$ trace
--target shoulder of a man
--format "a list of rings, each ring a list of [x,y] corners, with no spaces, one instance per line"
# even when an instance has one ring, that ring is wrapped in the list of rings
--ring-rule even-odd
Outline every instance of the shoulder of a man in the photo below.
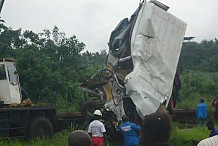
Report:
[[[128,126],[129,124],[129,122],[125,122],[121,124],[120,127]]]
[[[94,121],[98,124],[103,125],[103,124],[104,123],[99,120]]]
[[[100,126],[104,128],[105,127],[103,123],[104,122],[102,122],[98,120],[97,119],[95,125],[96,125]]]
[[[134,127],[138,126],[134,123],[131,123],[130,121],[129,125]]]
[[[205,139],[200,141],[197,146],[218,146],[218,135],[208,138]]]
[[[129,126],[133,129],[137,131],[139,131],[141,129],[140,126],[134,123],[129,123]]]
[[[205,107],[208,106],[204,103],[200,103],[196,106],[199,107]]]
[[[218,128],[215,128],[214,131],[217,136],[218,134]]]
[[[101,122],[97,120],[95,120],[91,122],[90,125],[97,125],[95,124],[99,125]]]

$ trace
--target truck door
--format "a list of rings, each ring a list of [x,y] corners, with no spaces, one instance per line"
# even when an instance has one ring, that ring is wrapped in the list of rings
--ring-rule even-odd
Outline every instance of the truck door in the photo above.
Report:
[[[8,85],[8,81],[6,75],[5,66],[2,62],[0,65],[0,100],[3,105],[5,100],[4,98],[6,97],[10,97],[10,96],[9,92],[10,94],[9,89],[8,87],[7,89]]]
[[[14,62],[6,62],[8,74],[9,86],[9,88],[11,96],[11,103],[19,103],[21,102],[21,98],[20,89],[19,79],[16,69]]]
[[[20,87],[18,75],[15,67],[14,62],[0,62],[0,102],[3,104],[20,103],[21,101]]]

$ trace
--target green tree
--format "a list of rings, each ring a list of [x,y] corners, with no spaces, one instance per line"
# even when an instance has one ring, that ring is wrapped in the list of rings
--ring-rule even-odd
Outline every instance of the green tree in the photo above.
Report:
[[[0,49],[1,47],[0,52],[0,56],[1,58],[6,57],[14,57],[15,55],[13,49],[21,47],[26,43],[24,39],[22,39],[21,34],[21,29],[15,30],[11,30],[13,29],[9,28],[2,23],[0,23]]]

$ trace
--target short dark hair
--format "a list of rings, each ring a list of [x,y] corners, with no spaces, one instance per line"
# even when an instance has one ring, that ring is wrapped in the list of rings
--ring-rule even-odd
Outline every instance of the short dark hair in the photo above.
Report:
[[[208,121],[207,123],[207,127],[209,130],[213,130],[214,128],[214,122],[212,121]]]
[[[168,142],[169,140],[170,135],[172,126],[172,120],[168,113],[163,112],[161,113],[155,113],[145,116],[143,121],[142,124],[142,128],[141,132],[140,141],[146,145],[153,146],[157,143]]]
[[[92,144],[91,138],[89,134],[85,131],[81,130],[76,130],[72,132],[71,132],[68,137],[68,146],[91,146]]]
[[[125,122],[129,121],[129,117],[125,115],[122,116],[122,121]]]
[[[201,101],[199,102],[204,103],[204,99],[203,98],[199,100]]]

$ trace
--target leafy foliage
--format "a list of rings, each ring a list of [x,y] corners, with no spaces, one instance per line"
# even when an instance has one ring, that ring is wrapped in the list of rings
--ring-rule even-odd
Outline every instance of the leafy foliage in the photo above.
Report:
[[[199,43],[195,42],[184,42],[183,45],[179,62],[179,66],[183,69],[188,70],[194,70],[212,72],[217,72],[218,68],[218,63],[217,59],[218,51],[218,41],[216,38],[213,40],[208,40],[210,41],[204,40]]]
[[[178,128],[178,126],[174,124],[173,127],[173,131],[172,131],[169,143],[174,146],[182,146],[180,145],[187,146],[191,146],[196,145],[197,142],[208,137],[210,131],[205,128],[196,128],[196,127],[189,129],[191,128],[186,129],[188,128],[182,129]],[[14,146],[21,146],[25,145],[32,146],[59,146],[68,145],[68,136],[71,130],[72,131],[78,129],[77,127],[73,127],[73,129],[72,130],[68,129],[54,135],[53,138],[49,139],[36,139],[27,141],[17,140],[18,139],[5,141],[4,140],[0,141],[0,145],[9,146],[13,145]],[[105,146],[110,146],[110,144],[107,140]]]
[[[186,42],[183,44],[182,51],[180,57],[179,63],[179,67],[181,71],[182,87],[180,91],[179,96],[178,104],[177,108],[195,108],[195,104],[196,106],[199,102],[199,99],[203,97],[205,98],[207,103],[211,106],[211,100],[218,95],[218,76],[217,78],[218,73],[217,59],[218,51],[218,40],[215,38],[214,40],[206,41],[208,40],[203,40],[203,41],[199,43],[190,41],[191,42]],[[209,106],[209,110],[211,110],[211,107]]]
[[[80,88],[80,83],[86,80],[99,70],[103,68],[107,54],[105,50],[93,53],[88,51],[84,52],[85,44],[77,39],[76,36],[66,37],[65,33],[60,31],[56,25],[51,31],[46,29],[41,33],[36,34],[32,31],[27,30],[22,33],[21,29],[15,30],[0,23],[0,58],[11,57],[16,59],[18,71],[19,71],[21,85],[29,94],[29,95],[34,102],[45,102],[56,103],[57,106],[66,110],[78,110],[84,101],[83,93]],[[182,88],[179,95],[180,101],[189,100],[196,97],[208,96],[213,97],[218,94],[217,82],[218,78],[217,76],[218,66],[218,41],[216,38],[213,40],[204,40],[199,43],[191,41],[187,42],[184,42],[179,62],[179,67],[181,72],[182,84]]]
[[[55,103],[60,106],[64,103],[73,103],[75,107],[79,108],[83,101],[83,95],[79,86],[82,81],[84,81],[96,72],[100,68],[104,65],[104,60],[106,57],[106,51],[102,51],[101,53],[92,53],[87,51],[83,53],[84,47],[85,49],[85,44],[77,39],[76,36],[66,37],[64,33],[59,31],[57,26],[54,27],[52,31],[48,30],[45,30],[41,33],[37,34],[31,31],[26,30],[22,33],[21,29],[15,30],[9,28],[2,23],[0,26],[0,58],[12,57],[16,59],[18,71],[19,71],[21,85],[26,91],[27,89],[29,95],[34,102],[46,102]],[[73,110],[79,110],[78,108]]]

